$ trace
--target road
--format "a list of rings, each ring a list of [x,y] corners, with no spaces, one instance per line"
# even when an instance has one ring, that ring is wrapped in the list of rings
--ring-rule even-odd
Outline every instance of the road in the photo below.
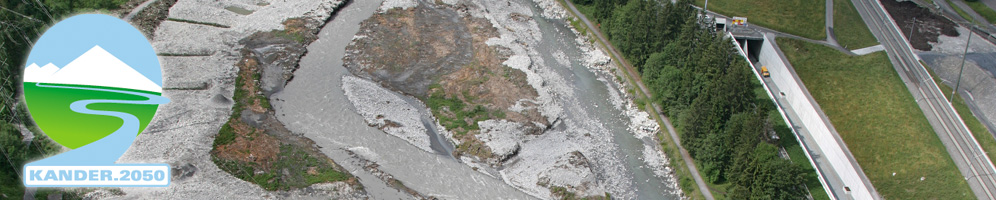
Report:
[[[792,129],[811,164],[815,169],[821,183],[831,199],[878,199],[878,194],[831,123],[828,117],[824,114],[815,100],[805,87],[796,72],[778,46],[773,42],[775,33],[767,33],[763,35],[766,41],[761,45],[760,50],[754,54],[757,58],[756,62],[750,63],[756,78],[760,79],[769,96],[773,100],[786,123]],[[759,71],[761,66],[766,66],[772,76],[762,77]],[[749,57],[746,52],[737,50],[745,57]],[[738,43],[734,43],[739,48],[744,48]]]
[[[885,10],[880,2],[869,0],[851,0],[859,13],[872,32],[885,48],[892,63],[897,72],[906,85],[942,142],[946,147],[952,158],[978,199],[996,199],[996,171],[987,155],[983,151],[954,109],[941,92],[926,70],[924,66],[919,63],[919,57],[914,54],[911,47],[895,23]]]
[[[629,77],[641,91],[645,99],[654,99],[648,94],[651,94],[643,83],[634,67],[627,62],[624,58],[604,36],[601,31],[588,20],[586,16],[579,12],[573,3],[569,0],[565,0],[566,5],[572,13],[576,16],[591,30],[600,41],[602,45],[622,66],[621,66]],[[662,121],[668,131],[673,142],[677,147],[682,157],[694,180],[700,189],[699,190],[707,200],[712,200],[716,199],[712,195],[697,169],[690,155],[681,144],[675,129],[667,116],[664,116],[661,107],[656,103],[650,103]]]
[[[988,23],[987,24],[988,20],[973,9],[965,2],[961,0],[939,0],[939,2],[934,3],[941,7],[941,9],[947,12],[949,18],[955,19],[964,18],[960,15],[944,1],[949,1],[967,14],[973,19],[964,19],[967,20],[973,20],[980,23],[975,24],[969,21],[965,21],[962,25],[969,26],[973,26],[987,31],[988,32],[996,31],[996,27],[992,24]]]

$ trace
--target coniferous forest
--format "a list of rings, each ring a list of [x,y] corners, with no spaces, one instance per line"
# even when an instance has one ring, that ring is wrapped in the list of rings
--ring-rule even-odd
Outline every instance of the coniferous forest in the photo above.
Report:
[[[679,0],[675,3],[659,0],[575,0],[577,4],[594,7],[591,15],[609,39],[641,74],[643,81],[653,94],[653,101],[662,106],[680,133],[681,142],[694,159],[706,181],[716,184],[729,183],[726,195],[733,199],[800,199],[808,193],[803,188],[806,174],[800,166],[810,163],[794,163],[779,156],[778,142],[772,134],[775,121],[781,117],[770,117],[775,105],[764,95],[758,95],[754,90],[761,88],[746,62],[737,52],[730,39],[715,31],[713,22],[698,17],[700,11],[691,6],[691,0]]]

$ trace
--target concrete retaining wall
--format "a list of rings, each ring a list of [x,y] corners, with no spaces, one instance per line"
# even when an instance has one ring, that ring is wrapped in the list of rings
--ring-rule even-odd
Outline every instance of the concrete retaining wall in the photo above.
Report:
[[[772,99],[790,107],[798,117],[799,121],[792,121],[787,117],[784,109],[778,105],[779,111],[790,127],[795,127],[805,128],[809,135],[801,135],[792,128],[793,132],[804,149],[818,149],[829,163],[831,169],[822,169],[815,163],[807,150],[806,154],[811,163],[816,169],[822,184],[827,185],[825,178],[821,171],[834,172],[848,190],[849,198],[860,199],[874,199],[870,183],[865,182],[865,177],[850,154],[849,150],[839,138],[826,116],[821,112],[818,104],[812,98],[791,66],[783,57],[778,47],[774,45],[774,37],[766,33],[758,58],[758,66],[751,65],[758,79],[763,80],[758,70],[762,66],[766,66],[770,73],[770,81],[781,91],[777,94],[773,93],[765,81],[761,81],[769,95]],[[800,141],[804,136],[817,141],[815,145]],[[830,187],[824,187],[832,199],[836,199]],[[739,47],[741,55],[747,56],[743,49]]]

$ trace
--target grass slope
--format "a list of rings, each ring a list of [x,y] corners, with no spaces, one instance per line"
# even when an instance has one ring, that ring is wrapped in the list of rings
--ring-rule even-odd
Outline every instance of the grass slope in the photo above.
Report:
[[[825,0],[818,0],[814,1],[810,0],[710,0],[708,7],[709,11],[716,12],[730,17],[739,16],[748,18],[748,23],[755,24],[783,32],[817,40],[822,40],[826,37],[825,26]],[[695,4],[700,7],[704,5],[705,0],[695,0]]]
[[[955,10],[958,15],[972,23],[979,24],[979,22],[978,22],[963,10],[952,2],[953,1],[947,1],[947,4]]]
[[[132,100],[145,100],[145,97],[119,93],[86,90],[43,87],[37,86],[33,83],[28,82],[23,84],[26,103],[29,107],[32,117],[36,123],[49,137],[62,145],[74,149],[102,138],[112,133],[122,126],[123,121],[117,117],[85,114],[75,112],[69,109],[70,104],[78,100],[97,99]],[[129,113],[137,117],[141,123],[138,131],[144,130],[156,111],[159,105],[110,104],[108,103],[90,104],[88,108],[95,110],[117,111]],[[110,89],[140,92],[158,95],[158,93],[116,88],[79,85],[46,84],[76,87]]]
[[[823,46],[790,39],[777,39],[784,52],[815,99],[823,109],[879,193],[886,199],[972,199],[974,196],[942,144],[892,66],[884,51],[863,56],[849,56]]]
[[[842,46],[848,49],[857,49],[877,45],[878,43],[877,39],[872,34],[850,0],[837,0],[833,2],[834,6],[834,30],[838,43]]]
[[[995,11],[984,4],[983,2],[979,1],[964,1],[968,6],[978,14],[984,18],[989,22],[987,23],[992,23],[996,22],[996,11]]]

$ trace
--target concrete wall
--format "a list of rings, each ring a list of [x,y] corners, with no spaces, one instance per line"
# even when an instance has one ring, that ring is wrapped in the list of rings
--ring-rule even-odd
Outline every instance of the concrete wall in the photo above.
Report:
[[[818,142],[817,146],[824,154],[834,170],[842,180],[845,186],[851,190],[852,197],[859,199],[874,199],[869,187],[863,179],[863,174],[857,166],[856,162],[850,155],[849,151],[842,141],[839,141],[839,137],[827,118],[820,110],[819,106],[804,87],[791,65],[784,60],[780,50],[775,47],[773,36],[766,34],[764,43],[759,54],[759,64],[767,67],[771,75],[770,78],[785,95],[777,94],[799,115],[801,125],[806,128],[814,139]]]
[[[873,189],[854,159],[829,122],[828,118],[820,110],[819,106],[805,88],[792,67],[788,64],[780,50],[774,44],[774,37],[766,34],[758,56],[758,67],[751,63],[751,67],[759,80],[764,80],[758,71],[761,66],[766,66],[770,73],[770,79],[774,86],[779,89],[779,93],[775,95],[765,81],[761,81],[768,94],[772,99],[790,107],[800,119],[796,121],[791,121],[781,106],[777,107],[783,118],[790,127],[797,127],[804,128],[809,135],[801,135],[792,128],[794,134],[804,149],[817,149],[822,152],[824,157],[829,163],[831,169],[820,168],[814,161],[810,152],[806,151],[806,155],[816,170],[823,185],[828,185],[822,172],[831,172],[836,174],[844,184],[841,188],[846,187],[850,190],[848,199],[874,199]],[[808,144],[802,141],[803,136],[817,140],[816,144]],[[742,47],[737,43],[738,50],[746,60],[747,56]],[[832,199],[836,199],[830,187],[824,187]]]
[[[795,128],[790,128],[796,139],[804,150],[806,156],[809,161],[810,165],[812,165],[816,172],[818,177],[826,192],[831,199],[836,199],[833,192],[827,185],[827,181],[821,171],[823,170],[816,163],[809,151],[810,147],[804,142],[801,139]],[[749,56],[746,54],[745,47],[741,46],[735,39],[733,42],[736,46],[739,52],[747,62],[754,73],[755,77],[759,80],[771,100],[777,101],[774,93],[763,79],[759,71],[760,67],[756,67],[750,60]],[[774,102],[779,113],[788,127],[798,127],[788,117],[785,110],[776,102]],[[734,38],[732,34],[728,33],[727,37]],[[750,43],[745,41],[745,44]]]

